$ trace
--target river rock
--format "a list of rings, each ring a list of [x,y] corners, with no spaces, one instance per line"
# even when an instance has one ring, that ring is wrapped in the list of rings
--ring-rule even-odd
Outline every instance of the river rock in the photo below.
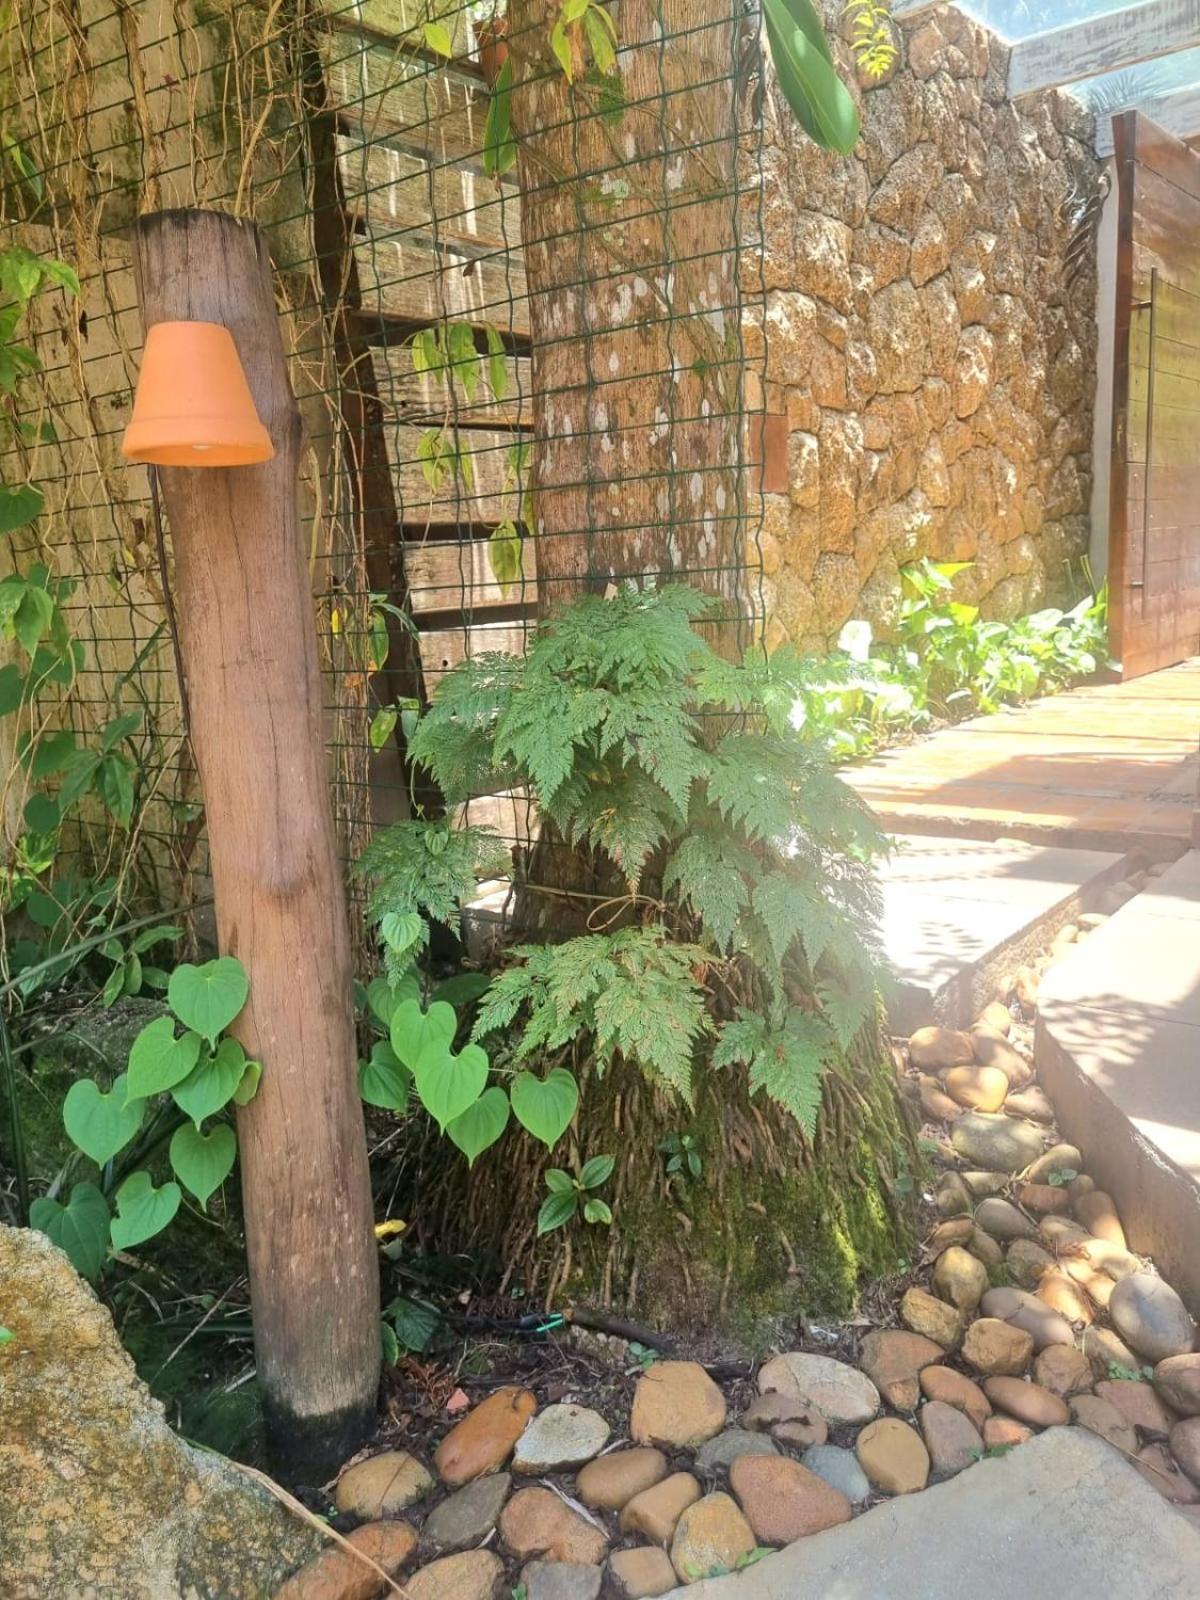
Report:
[[[1035,1241],[1018,1239],[1009,1246],[1006,1256],[1010,1277],[1018,1286],[1032,1291],[1043,1274],[1054,1267],[1055,1258]]]
[[[490,1534],[498,1519],[511,1485],[511,1476],[505,1472],[475,1480],[436,1505],[424,1522],[422,1529],[422,1546],[436,1553],[449,1554],[474,1547]]]
[[[978,1111],[997,1112],[1003,1106],[1009,1091],[1009,1079],[998,1067],[981,1066],[963,1066],[950,1069],[941,1078],[946,1092],[959,1106]]]
[[[990,1198],[982,1200],[976,1210],[975,1217],[977,1225],[993,1237],[1006,1242],[1018,1239],[1034,1239],[1038,1229],[1016,1206],[1001,1198]]]
[[[1100,1190],[1092,1190],[1079,1197],[1073,1204],[1074,1214],[1091,1235],[1123,1249],[1128,1247],[1123,1227],[1111,1196]]]
[[[928,1480],[930,1465],[929,1454],[919,1434],[910,1426],[898,1418],[883,1417],[867,1425],[857,1437],[855,1450],[859,1463],[874,1486],[889,1495],[915,1492],[924,1488]]]
[[[1093,1192],[1096,1187],[1094,1179],[1085,1173],[1081,1173],[1067,1183],[1066,1190],[1073,1206],[1083,1195]]]
[[[950,1139],[956,1151],[965,1159],[987,1167],[1014,1173],[1021,1171],[1038,1158],[1043,1148],[1042,1137],[1032,1125],[998,1114],[968,1112],[954,1122],[950,1130]]]
[[[838,1446],[820,1445],[807,1450],[803,1458],[803,1464],[846,1497],[851,1503],[857,1505],[866,1501],[871,1493],[870,1483],[859,1464],[853,1451]]]
[[[850,1499],[814,1472],[790,1458],[740,1456],[730,1470],[730,1486],[760,1544],[783,1545],[849,1520],[852,1510]]]
[[[664,1550],[654,1546],[644,1546],[615,1552],[609,1559],[607,1570],[610,1584],[618,1600],[646,1600],[666,1594],[677,1587],[678,1579],[669,1557]]]
[[[1040,1385],[1015,1377],[993,1376],[984,1381],[983,1388],[992,1404],[999,1410],[1030,1426],[1038,1428],[1067,1424],[1070,1420],[1070,1411],[1063,1399]]]
[[[0,1348],[0,1459],[5,1491],[0,1587],[10,1594],[19,1578],[23,1593],[61,1600],[83,1594],[126,1596],[134,1589],[164,1600],[196,1595],[268,1596],[327,1542],[222,1456],[187,1445],[166,1427],[162,1406],[141,1383],[107,1312],[57,1247],[41,1232],[0,1226],[0,1278],[4,1323],[11,1336]]]
[[[1052,1146],[1034,1160],[1025,1174],[1026,1181],[1032,1183],[1048,1183],[1052,1176],[1075,1176],[1083,1169],[1083,1159],[1079,1149],[1063,1142]]]
[[[976,1201],[1002,1194],[1011,1182],[1010,1174],[985,1170],[967,1170],[961,1173],[961,1179],[972,1197]]]
[[[726,1421],[726,1403],[722,1393],[700,1364],[692,1361],[658,1361],[638,1378],[630,1419],[630,1435],[636,1444],[661,1445],[678,1449],[694,1449],[721,1431]]]
[[[964,1214],[950,1217],[938,1223],[933,1230],[926,1243],[925,1248],[929,1255],[935,1257],[944,1250],[954,1245],[966,1245],[971,1237],[975,1226],[973,1218],[969,1215]]]
[[[941,1255],[935,1264],[932,1276],[933,1286],[937,1294],[961,1312],[969,1313],[977,1307],[988,1287],[988,1275],[986,1267],[973,1255],[959,1246],[952,1246]]]
[[[1028,1332],[1032,1337],[1035,1350],[1040,1350],[1053,1343],[1074,1345],[1074,1334],[1070,1324],[1035,1295],[1025,1291],[1006,1286],[989,1290],[983,1297],[982,1308],[985,1317],[998,1318]]]
[[[798,1352],[790,1352],[772,1358],[760,1368],[757,1381],[761,1393],[773,1390],[792,1396],[817,1409],[831,1425],[866,1422],[877,1413],[880,1403],[879,1393],[871,1380],[853,1367],[829,1357]]]
[[[975,1059],[975,1041],[970,1033],[937,1026],[929,1026],[917,1030],[909,1039],[909,1058],[913,1066],[923,1072],[935,1074],[942,1070],[972,1063]]]
[[[1174,1458],[1192,1482],[1200,1487],[1200,1416],[1179,1421],[1172,1427],[1169,1437],[1169,1447]]]
[[[997,1069],[1004,1073],[1012,1090],[1019,1091],[1029,1083],[1033,1075],[1032,1069],[1022,1055],[1005,1039],[980,1032],[974,1035],[975,1045],[975,1057],[977,1064]]]
[[[576,1404],[553,1404],[531,1419],[518,1441],[513,1459],[513,1471],[525,1475],[550,1474],[578,1468],[596,1456],[606,1443],[611,1430],[606,1420],[595,1410]]]
[[[1038,1085],[1028,1084],[1025,1087],[1009,1095],[1005,1103],[1005,1109],[1011,1115],[1022,1117],[1044,1124],[1052,1124],[1055,1119],[1055,1110],[1047,1097]]]
[[[1093,1307],[1083,1287],[1064,1271],[1052,1268],[1040,1280],[1034,1295],[1054,1311],[1072,1323],[1088,1325],[1093,1321]]]
[[[970,1216],[973,1208],[973,1201],[971,1193],[960,1175],[955,1172],[947,1172],[940,1178],[935,1192],[934,1203],[939,1215],[949,1218],[961,1216]]]
[[[749,1455],[778,1455],[778,1448],[772,1438],[762,1433],[735,1427],[726,1429],[700,1447],[695,1456],[695,1465],[698,1471],[707,1475],[715,1474],[719,1470],[728,1470],[739,1457]]]
[[[778,1424],[796,1421],[813,1421],[818,1415],[814,1408],[795,1396],[772,1390],[758,1396],[745,1410],[742,1417],[742,1427],[759,1432],[771,1432]]]
[[[922,1112],[926,1119],[933,1122],[949,1122],[961,1115],[964,1108],[947,1093],[937,1078],[922,1074],[918,1081],[918,1097]]]
[[[600,1567],[575,1563],[533,1561],[523,1568],[521,1578],[526,1600],[598,1600],[604,1575]]]
[[[953,1369],[941,1365],[923,1368],[920,1377],[920,1387],[927,1399],[950,1405],[963,1412],[978,1430],[991,1413],[991,1405],[982,1389],[975,1382]]]
[[[896,1329],[870,1331],[861,1341],[859,1353],[860,1365],[889,1405],[895,1409],[910,1411],[916,1408],[920,1394],[918,1376],[922,1367],[940,1362],[945,1353],[941,1346],[919,1334]]]
[[[1110,1377],[1110,1368],[1117,1366],[1136,1371],[1141,1364],[1139,1359],[1116,1333],[1107,1328],[1093,1326],[1084,1330],[1081,1341],[1082,1352],[1088,1358],[1095,1376],[1099,1379]]]
[[[452,1487],[458,1487],[476,1478],[499,1470],[507,1461],[537,1406],[534,1395],[523,1387],[507,1386],[489,1395],[447,1434],[435,1452],[434,1466],[442,1480]]]
[[[732,1497],[721,1491],[704,1496],[686,1509],[680,1518],[671,1541],[670,1556],[676,1572],[682,1582],[691,1583],[711,1573],[733,1571],[741,1559],[751,1554],[756,1547],[755,1536],[748,1521]]]
[[[973,1231],[967,1247],[970,1253],[988,1269],[990,1282],[992,1269],[999,1267],[1004,1260],[1004,1251],[1000,1242],[977,1226]]]
[[[684,1511],[701,1497],[701,1485],[690,1472],[676,1472],[631,1498],[621,1511],[619,1525],[622,1533],[639,1533],[651,1541],[664,1547],[668,1546],[680,1517]]]
[[[1153,1364],[1170,1356],[1191,1353],[1197,1336],[1195,1324],[1179,1296],[1164,1280],[1153,1274],[1143,1272],[1128,1276],[1118,1283],[1110,1301],[1109,1314],[1120,1336],[1136,1351]]]
[[[1032,1435],[1032,1429],[1010,1417],[996,1415],[986,1420],[983,1426],[982,1435],[985,1449],[990,1450],[1002,1449],[1007,1450],[1027,1441]]]
[[[423,1463],[407,1452],[390,1450],[356,1463],[341,1474],[335,1487],[334,1502],[338,1512],[352,1514],[365,1522],[393,1516],[425,1497],[436,1485],[436,1480]]]
[[[1167,1448],[1159,1443],[1144,1445],[1132,1463],[1142,1476],[1156,1488],[1161,1495],[1173,1504],[1200,1506],[1200,1489],[1180,1469]]]
[[[1165,1440],[1178,1417],[1162,1400],[1151,1384],[1139,1380],[1123,1379],[1119,1380],[1107,1379],[1096,1383],[1094,1391],[1096,1395],[1112,1404],[1139,1432],[1143,1439],[1150,1441]]]
[[[1092,1394],[1083,1394],[1071,1398],[1069,1402],[1070,1411],[1076,1424],[1096,1434],[1130,1457],[1137,1453],[1138,1441],[1135,1429],[1111,1403]]]
[[[933,1479],[940,1480],[953,1476],[982,1456],[983,1444],[980,1433],[965,1413],[944,1401],[931,1400],[922,1406],[919,1415],[922,1436],[929,1455]]]
[[[555,1561],[597,1564],[603,1561],[609,1543],[604,1534],[551,1490],[543,1487],[519,1489],[505,1507],[499,1519],[500,1538],[505,1549],[522,1561],[542,1557]]]
[[[660,1450],[650,1447],[636,1447],[615,1451],[590,1462],[581,1470],[576,1481],[576,1493],[584,1505],[594,1510],[618,1512],[637,1495],[663,1480],[668,1474],[668,1460]]]
[[[1085,1291],[1089,1301],[1102,1309],[1107,1309],[1116,1286],[1115,1281],[1106,1274],[1096,1271],[1086,1259],[1065,1258],[1062,1264],[1062,1271]]]
[[[1083,1352],[1071,1346],[1052,1345],[1039,1352],[1035,1360],[1033,1372],[1035,1381],[1060,1399],[1065,1399],[1074,1394],[1090,1391],[1094,1382],[1091,1363]]]
[[[1007,1007],[999,1000],[988,1002],[972,1027],[972,1031],[979,1029],[989,1030],[994,1034],[1005,1038],[1009,1035],[1012,1025],[1012,1016]]]
[[[1170,1406],[1184,1417],[1200,1416],[1200,1354],[1185,1354],[1168,1357],[1157,1364],[1154,1371],[1154,1384],[1157,1391]]]
[[[503,1593],[504,1568],[499,1558],[490,1550],[473,1550],[434,1561],[406,1580],[403,1589],[405,1600],[498,1600]]]
[[[911,1286],[905,1293],[900,1303],[899,1312],[901,1319],[911,1331],[935,1342],[945,1351],[956,1348],[961,1339],[964,1321],[960,1313],[944,1301],[916,1286]]]
[[[381,1591],[378,1575],[343,1547],[330,1545],[275,1591],[274,1600],[374,1600]],[[347,1544],[393,1577],[397,1576],[417,1547],[417,1534],[408,1523],[393,1520],[365,1523],[346,1536]]]
[[[968,1328],[963,1342],[962,1353],[967,1364],[975,1370],[986,1375],[1019,1375],[1026,1370],[1033,1353],[1033,1338],[1029,1333],[1002,1320],[986,1316],[976,1320]]]
[[[1018,1192],[1019,1205],[1025,1210],[1033,1212],[1040,1216],[1066,1214],[1072,1206],[1066,1189],[1057,1186],[1040,1184],[1024,1184]]]

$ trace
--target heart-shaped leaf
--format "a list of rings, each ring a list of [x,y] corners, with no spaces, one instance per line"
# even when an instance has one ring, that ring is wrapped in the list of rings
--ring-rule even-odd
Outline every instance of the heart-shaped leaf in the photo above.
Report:
[[[213,1045],[220,1033],[242,1010],[248,995],[248,980],[241,964],[235,957],[225,956],[198,966],[186,963],[179,966],[172,973],[168,988],[168,1003],[185,1027],[193,1029]]]
[[[367,1003],[371,1011],[384,1027],[389,1027],[393,1016],[398,1006],[405,1001],[419,999],[420,985],[414,973],[408,973],[394,983],[381,976],[373,979],[366,989]]]
[[[171,1091],[176,1104],[192,1119],[197,1128],[208,1117],[213,1115],[227,1105],[238,1090],[246,1070],[246,1060],[243,1048],[235,1039],[223,1039],[215,1053],[204,1055],[186,1079]]]
[[[489,1066],[488,1056],[479,1046],[468,1044],[457,1057],[435,1042],[430,1042],[422,1052],[414,1076],[418,1096],[427,1111],[437,1122],[441,1131],[445,1132],[448,1124],[460,1116],[479,1099],[486,1085]]]
[[[508,1097],[503,1088],[493,1085],[487,1089],[474,1104],[447,1125],[446,1134],[467,1157],[469,1166],[473,1166],[474,1160],[500,1138],[508,1122],[510,1109]]]
[[[69,1202],[65,1206],[55,1199],[42,1197],[31,1203],[29,1216],[31,1225],[45,1234],[63,1251],[81,1276],[91,1280],[99,1274],[107,1254],[110,1234],[110,1216],[107,1202],[100,1189],[88,1182],[73,1186]]]
[[[262,1073],[262,1064],[256,1061],[247,1061],[242,1078],[233,1096],[233,1100],[236,1105],[243,1106],[248,1105],[256,1096]]]
[[[578,1204],[578,1193],[573,1190],[569,1193],[552,1193],[543,1203],[539,1211],[537,1221],[537,1234],[541,1236],[563,1225],[576,1215]]]
[[[130,1248],[154,1236],[169,1224],[178,1210],[182,1195],[177,1184],[169,1181],[156,1190],[149,1173],[141,1169],[130,1175],[117,1190],[115,1196],[118,1214],[111,1223],[111,1236],[113,1247],[119,1250]]]
[[[125,1094],[126,1101],[130,1103],[173,1088],[190,1074],[199,1059],[202,1042],[197,1034],[189,1031],[176,1039],[173,1020],[169,1017],[159,1017],[149,1024],[137,1035],[130,1052]]]
[[[420,1058],[427,1049],[434,1055],[449,1053],[457,1027],[457,1017],[453,1007],[443,1002],[435,1002],[424,1012],[416,999],[407,999],[397,1006],[390,1019],[390,1035],[392,1047],[400,1063],[415,1073]]]
[[[192,1124],[183,1124],[172,1137],[169,1153],[172,1166],[181,1183],[206,1207],[211,1196],[231,1172],[236,1156],[237,1144],[233,1129],[226,1124],[219,1124],[205,1134]]]
[[[109,1093],[102,1092],[94,1081],[86,1079],[75,1082],[66,1095],[63,1105],[63,1119],[66,1132],[76,1146],[101,1167],[132,1140],[143,1122],[144,1100],[126,1101],[126,1076],[120,1075]]]
[[[400,1062],[387,1041],[379,1040],[373,1045],[370,1060],[359,1062],[359,1090],[361,1098],[370,1105],[399,1112],[406,1109],[411,1083],[411,1074]]]
[[[524,1127],[537,1139],[552,1149],[573,1118],[579,1102],[579,1090],[575,1079],[569,1071],[562,1067],[554,1069],[543,1079],[528,1071],[519,1072],[510,1089],[513,1112]]]

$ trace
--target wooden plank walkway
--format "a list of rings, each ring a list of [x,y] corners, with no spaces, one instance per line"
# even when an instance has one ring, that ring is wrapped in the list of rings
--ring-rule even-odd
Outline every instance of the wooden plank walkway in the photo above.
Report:
[[[1160,857],[1174,857],[1191,842],[1200,784],[1200,657],[1127,683],[1080,687],[1020,708],[972,719],[843,773],[891,831],[992,839],[1006,835],[1034,842],[1123,851],[1138,843]]]

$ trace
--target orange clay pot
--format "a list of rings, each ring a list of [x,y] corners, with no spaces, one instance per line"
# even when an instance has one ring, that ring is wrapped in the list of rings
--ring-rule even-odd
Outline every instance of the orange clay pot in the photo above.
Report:
[[[163,466],[214,467],[246,466],[271,460],[275,452],[269,435],[259,419],[232,335],[222,324],[195,321],[173,321],[154,324],[148,331],[131,419],[122,441],[122,453],[128,460]]]

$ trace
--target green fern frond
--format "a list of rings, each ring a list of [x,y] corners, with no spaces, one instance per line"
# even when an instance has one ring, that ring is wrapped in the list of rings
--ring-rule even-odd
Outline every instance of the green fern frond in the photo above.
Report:
[[[453,830],[444,822],[406,821],[379,830],[367,845],[354,868],[355,876],[370,884],[368,907],[372,920],[379,922],[389,913],[401,915],[413,912],[450,925],[457,924],[463,902],[473,897],[480,879],[499,875],[511,869],[510,850],[489,829],[473,826]]]

